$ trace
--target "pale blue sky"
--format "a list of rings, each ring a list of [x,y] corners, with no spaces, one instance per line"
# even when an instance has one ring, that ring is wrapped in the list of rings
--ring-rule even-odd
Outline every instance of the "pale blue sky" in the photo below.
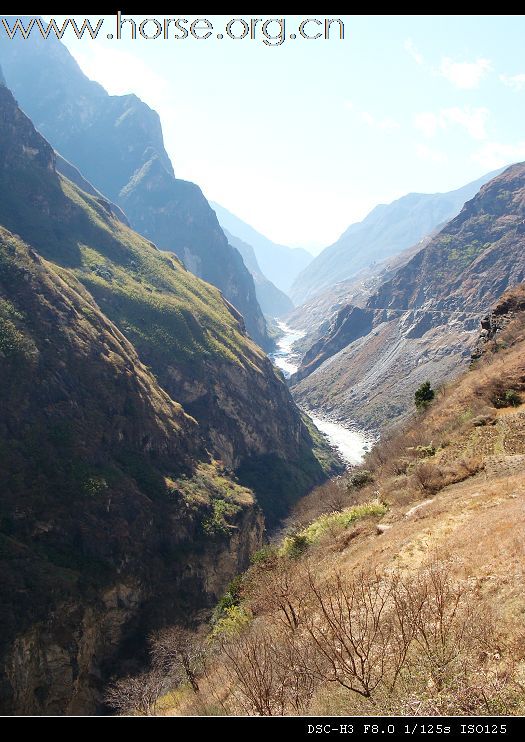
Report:
[[[287,40],[280,46],[265,46],[261,39],[217,40],[214,36],[207,40],[106,40],[104,31],[113,29],[114,19],[107,19],[101,40],[65,40],[86,73],[112,93],[135,92],[161,115],[165,139],[177,176],[197,182],[210,200],[214,199],[277,242],[318,248],[332,243],[349,224],[364,217],[377,203],[389,201],[411,191],[433,192],[454,189],[503,164],[525,159],[525,18],[521,16],[340,16],[345,25],[345,40]],[[286,34],[297,30],[300,16],[286,16]],[[222,30],[230,16],[207,16],[217,30]],[[189,20],[203,16],[185,14]]]

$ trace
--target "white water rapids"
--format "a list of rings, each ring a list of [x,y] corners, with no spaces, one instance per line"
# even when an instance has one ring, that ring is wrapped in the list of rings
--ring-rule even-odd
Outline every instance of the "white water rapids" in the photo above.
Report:
[[[316,426],[328,439],[331,445],[340,455],[347,465],[355,465],[360,463],[366,451],[370,449],[372,442],[371,438],[358,429],[343,425],[327,418],[321,414],[305,409]],[[284,376],[288,378],[297,371],[300,359],[298,355],[293,353],[292,349],[295,342],[303,337],[306,332],[299,330],[295,330],[282,321],[277,321],[277,325],[283,334],[277,342],[277,350],[270,357],[276,366],[283,372]]]

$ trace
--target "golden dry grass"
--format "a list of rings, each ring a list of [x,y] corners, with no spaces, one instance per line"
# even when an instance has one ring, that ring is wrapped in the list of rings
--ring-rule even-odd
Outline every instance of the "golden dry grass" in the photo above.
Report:
[[[376,691],[375,704],[335,683],[319,680],[302,704],[281,698],[273,713],[299,713],[298,708],[314,714],[391,713],[524,713],[525,633],[523,629],[525,558],[525,405],[498,409],[493,402],[494,389],[514,389],[525,398],[525,339],[514,322],[497,354],[490,350],[476,367],[440,391],[432,407],[373,449],[363,467],[370,471],[372,480],[361,487],[350,487],[344,478],[316,490],[295,510],[295,523],[288,523],[288,531],[317,534],[292,558],[272,554],[249,570],[242,583],[241,601],[254,619],[240,631],[238,642],[260,662],[260,642],[278,657],[287,645],[290,630],[300,632],[305,624],[315,626],[319,609],[308,590],[308,575],[312,575],[321,592],[333,583],[335,574],[351,581],[373,573],[382,581],[392,579],[413,580],[432,563],[443,569],[450,584],[468,586],[468,606],[474,610],[470,624],[486,637],[462,656],[460,669],[440,688],[427,692],[434,682],[425,669],[400,676],[395,692]],[[186,693],[162,713],[174,714],[217,713],[260,713],[239,687],[228,656],[242,665],[242,652],[235,654],[236,638],[230,638],[235,649],[213,655],[198,695]],[[357,504],[378,499],[388,507],[383,516],[377,511],[355,521],[344,516]],[[312,647],[302,638],[301,651],[308,655]]]

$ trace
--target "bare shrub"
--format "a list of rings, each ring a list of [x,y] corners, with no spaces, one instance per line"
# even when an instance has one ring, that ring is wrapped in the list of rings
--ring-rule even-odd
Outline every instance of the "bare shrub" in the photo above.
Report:
[[[417,623],[413,612],[416,607],[399,578],[383,580],[376,575],[361,574],[350,580],[345,579],[339,574],[323,586],[318,585],[310,572],[309,581],[315,613],[308,613],[306,629],[317,650],[311,659],[308,669],[319,680],[337,684],[369,700],[378,686],[386,681],[392,688],[406,659]]]
[[[149,716],[155,714],[158,701],[165,689],[166,683],[165,676],[155,669],[136,676],[131,676],[117,680],[110,685],[105,696],[105,702],[116,711],[121,714],[135,714]]]
[[[430,494],[434,494],[440,490],[444,485],[444,479],[441,471],[436,465],[424,462],[414,468],[413,474],[413,478],[417,486],[424,492]]]
[[[305,579],[300,567],[289,558],[284,557],[277,560],[269,567],[262,565],[257,568],[252,568],[247,579],[246,589],[248,605],[254,615],[272,613],[276,615],[276,620],[282,623],[283,627],[292,630],[296,630],[304,618],[306,591]]]
[[[268,630],[252,628],[246,632],[235,641],[222,641],[222,650],[225,670],[229,676],[234,697],[246,713],[267,716],[283,715],[286,710],[291,685],[296,689],[297,683],[294,668],[279,660],[283,650],[275,633]]]
[[[466,457],[444,465],[435,465],[427,462],[423,462],[413,469],[413,480],[418,488],[425,493],[432,495],[436,493],[448,485],[462,481],[474,475],[483,469],[484,463],[480,457]]]
[[[522,385],[518,380],[505,377],[491,377],[476,386],[475,391],[477,396],[482,398],[485,402],[496,408],[502,408],[521,405],[521,399],[520,392]]]
[[[199,692],[198,677],[203,671],[205,665],[206,651],[204,643],[201,637],[185,628],[178,626],[174,626],[157,632],[150,637],[152,663],[157,672],[177,683],[188,682],[195,693]]]
[[[495,620],[487,606],[476,599],[475,586],[466,581],[452,578],[451,562],[435,559],[412,580],[410,593],[421,607],[417,614],[417,624],[413,644],[404,673],[404,693],[397,699],[398,712],[423,715],[446,714],[480,714],[503,713],[510,710],[516,702],[518,688],[514,680],[515,672],[502,659],[497,637]]]

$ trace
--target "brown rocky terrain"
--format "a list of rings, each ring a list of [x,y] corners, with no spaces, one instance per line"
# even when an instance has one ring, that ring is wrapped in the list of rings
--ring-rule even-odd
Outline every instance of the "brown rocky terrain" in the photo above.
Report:
[[[460,214],[454,219],[369,299],[363,307],[350,306],[340,309],[328,333],[307,352],[296,376],[292,378],[296,398],[308,406],[320,408],[342,420],[353,420],[364,426],[376,429],[396,421],[410,410],[415,389],[426,379],[437,385],[467,365],[476,340],[479,320],[506,287],[522,282],[525,276],[524,226],[525,208],[525,164],[513,166],[481,188],[479,194],[465,205]]]
[[[523,715],[523,679],[525,656],[522,621],[523,611],[525,480],[525,318],[523,286],[508,291],[492,308],[500,326],[470,369],[447,384],[427,409],[420,412],[379,441],[359,468],[319,489],[302,502],[283,540],[262,551],[237,588],[237,604],[214,632],[218,652],[211,656],[197,695],[185,686],[159,699],[157,712],[170,715],[213,713],[264,715],[466,715]]]
[[[424,238],[415,245],[392,257],[379,262],[374,266],[362,270],[354,278],[338,282],[332,287],[316,295],[286,315],[285,320],[293,329],[305,331],[305,336],[295,343],[294,348],[302,355],[308,353],[313,346],[325,336],[331,334],[331,327],[337,323],[337,316],[340,310],[345,309],[350,305],[363,308],[368,300],[378,289],[385,282],[391,279],[399,268],[403,267],[412,257],[428,243],[431,237]]]

